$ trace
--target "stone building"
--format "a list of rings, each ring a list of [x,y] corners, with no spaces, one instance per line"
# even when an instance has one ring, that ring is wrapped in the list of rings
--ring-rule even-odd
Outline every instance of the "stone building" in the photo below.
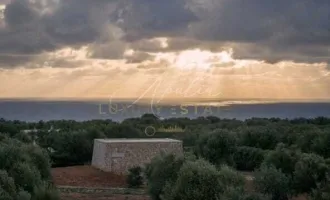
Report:
[[[178,140],[170,139],[158,139],[155,138],[151,139],[95,139],[93,152],[92,165],[93,166],[104,171],[117,173],[118,174],[122,173],[126,173],[129,169],[135,166],[139,166],[143,167],[144,164],[150,162],[152,158],[161,153],[162,152],[168,153],[172,153],[178,155],[183,155],[183,150],[182,141]]]

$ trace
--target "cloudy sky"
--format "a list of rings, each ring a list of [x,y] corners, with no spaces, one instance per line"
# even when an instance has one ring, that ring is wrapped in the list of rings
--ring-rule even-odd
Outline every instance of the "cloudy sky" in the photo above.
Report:
[[[272,99],[319,99],[330,100],[330,0],[165,0],[2,0],[0,8],[2,12],[0,23],[0,98],[110,98],[149,98],[154,97],[166,99],[202,98],[233,99],[259,98]]]

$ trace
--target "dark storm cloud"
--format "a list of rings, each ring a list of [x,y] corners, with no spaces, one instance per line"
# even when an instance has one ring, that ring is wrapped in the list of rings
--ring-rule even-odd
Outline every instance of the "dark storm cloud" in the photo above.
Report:
[[[91,58],[114,59],[125,59],[124,51],[131,47],[141,53],[133,58],[127,58],[127,62],[141,62],[151,58],[145,52],[156,52],[177,51],[195,48],[207,49],[218,52],[232,43],[235,57],[245,59],[258,59],[270,62],[277,62],[283,60],[291,60],[301,62],[329,62],[330,36],[330,1],[326,0],[275,0],[155,0],[37,0],[33,3],[29,0],[14,0],[7,6],[4,14],[7,26],[0,26],[0,58],[1,66],[12,67],[30,60],[35,56],[20,56],[40,54],[46,51],[52,51],[65,46],[78,47],[82,45],[89,45],[88,50]],[[150,41],[155,37],[168,37],[168,47],[164,48],[158,41]]]
[[[218,1],[208,0],[204,0],[202,4],[197,4],[192,0],[190,4],[191,9],[196,13],[200,20],[199,23],[193,24],[191,27],[192,34],[197,37],[203,39],[211,40],[234,41],[251,41],[251,42],[263,40],[271,36],[280,24],[281,16],[279,13],[284,11],[281,9],[286,1],[254,0],[249,1],[239,0],[222,0]]]
[[[4,11],[5,20],[9,27],[14,29],[19,27],[26,26],[26,23],[31,23],[36,20],[38,16],[37,12],[33,9],[32,5],[26,0],[15,0],[15,1],[7,6],[5,12]]]
[[[82,44],[92,42],[100,38],[100,37],[107,27],[109,23],[107,18],[106,11],[102,9],[111,3],[111,1],[97,0],[92,1],[90,0],[69,0],[67,1],[61,0],[59,6],[53,14],[47,16],[42,20],[45,25],[46,32],[57,42],[62,44],[69,45]]]
[[[16,67],[27,62],[32,60],[31,56],[21,56],[13,55],[15,56],[9,55],[0,55],[0,68]]]
[[[118,13],[112,17],[119,19],[118,24],[123,28],[126,33],[126,39],[131,41],[152,37],[156,37],[182,35],[186,32],[189,24],[197,19],[193,12],[186,8],[186,4],[185,0],[122,0],[119,6],[120,9]]]
[[[38,0],[34,3],[28,0],[13,0],[6,8],[4,14],[6,25],[0,28],[0,54],[5,55],[10,54],[10,57],[0,57],[0,61],[4,62],[3,67],[12,57],[13,61],[8,62],[8,67],[12,66],[16,59],[15,54],[37,54],[46,51],[51,51],[66,46],[79,47],[80,45],[89,44],[101,39],[108,41],[113,39],[103,37],[109,29],[108,28],[109,21],[105,7],[111,3],[111,1],[97,0],[93,1],[89,0],[71,0],[67,1],[61,0],[50,0],[42,1]],[[27,61],[34,59],[31,55]],[[47,8],[49,12],[45,12]]]
[[[330,1],[324,0],[315,1],[307,0],[295,1],[297,0],[279,0],[275,1],[271,0],[203,0],[187,0],[187,6],[193,13],[190,18],[188,26],[184,23],[183,27],[188,27],[187,31],[182,34],[180,31],[171,33],[172,38],[168,39],[168,48],[163,48],[156,44],[144,42],[136,43],[135,47],[141,50],[147,50],[164,52],[169,51],[177,51],[195,48],[208,49],[212,51],[219,51],[228,46],[228,42],[236,44],[234,50],[236,58],[246,59],[258,59],[265,60],[272,63],[284,60],[291,60],[299,62],[329,62],[330,36]],[[144,27],[145,32],[150,31],[150,27]],[[173,17],[176,12],[172,13]]]
[[[52,44],[47,36],[43,31],[42,23],[41,25],[40,22],[41,19],[36,9],[26,0],[13,0],[12,3],[7,6],[4,13],[5,21],[7,25],[6,27],[0,27],[0,54],[12,54],[13,59],[15,54],[33,54],[38,53],[42,50],[49,50],[54,49],[56,45]]]
[[[160,36],[170,36],[167,49],[162,47],[155,41],[148,41],[143,39],[131,45],[139,50],[156,52],[177,51],[195,48],[208,49],[212,51],[219,51],[228,46],[228,42],[236,44],[234,50],[236,58],[246,59],[258,59],[265,60],[272,63],[284,60],[291,60],[299,62],[329,62],[330,36],[330,1],[324,0],[315,1],[307,0],[295,1],[297,0],[251,0],[247,1],[243,0],[186,0],[186,6],[176,6],[186,12],[177,13],[178,9],[174,9],[174,12],[167,12],[170,17],[162,19],[167,15],[162,15],[157,6],[146,6],[142,3],[130,7],[123,16],[123,27],[126,27],[128,35],[134,35],[138,38]],[[165,9],[169,7],[163,5],[165,1],[162,3],[157,4]],[[173,16],[177,16],[173,23],[171,20]],[[171,21],[171,26],[163,25]],[[152,15],[149,13],[150,9],[154,11]],[[144,13],[141,15],[135,14],[138,12]],[[181,28],[177,27],[179,23]],[[188,7],[190,11],[186,11]]]
[[[37,29],[39,28],[37,25],[33,27],[27,27],[14,29],[10,29],[0,28],[0,54],[32,54],[39,53],[44,50],[53,50],[58,45],[51,42],[51,38],[50,38],[45,34],[40,34]]]
[[[89,54],[91,58],[112,59],[122,59],[127,46],[127,42],[133,39],[148,38],[158,36],[168,36],[174,34],[184,34],[189,23],[193,18],[192,12],[186,9],[184,1],[168,0],[170,1],[130,0],[119,1],[113,0],[48,0],[44,1],[38,0],[34,2],[27,0],[14,0],[6,7],[5,14],[5,18],[6,26],[0,28],[0,54],[10,54],[13,56],[1,61],[6,62],[11,58],[15,59],[15,54],[35,54],[58,49],[66,46],[77,47],[88,44],[89,46]],[[147,54],[141,52],[139,55],[129,58],[128,62],[140,62],[142,58],[151,59]],[[117,24],[124,32],[122,36],[113,35],[117,30]],[[12,67],[11,63],[8,67]],[[33,58],[32,55],[29,60]]]
[[[292,61],[296,62],[309,63],[323,62],[330,63],[330,48],[325,45],[313,46],[315,45],[309,46],[304,44],[297,46],[289,46],[277,44],[269,45],[260,44],[256,43],[247,43],[245,44],[238,44],[236,45],[232,44],[234,55],[235,58],[240,59],[250,59],[263,60],[269,63],[276,63],[285,60]]]
[[[329,61],[329,59],[321,56],[327,54],[330,46],[330,1],[322,0],[317,1],[303,0],[298,1],[294,0],[279,0],[275,1],[269,0],[251,0],[247,1],[241,0],[222,0],[218,1],[204,0],[202,6],[198,6],[192,2],[190,6],[199,17],[200,22],[194,24],[190,27],[191,35],[201,40],[209,40],[219,42],[229,42],[245,44],[251,44],[269,52],[257,54],[254,52],[248,52],[243,55],[238,52],[235,53],[240,57],[249,58],[260,57],[269,61],[276,62],[285,59],[301,61],[303,57],[308,60],[312,61]],[[323,49],[322,52],[317,53],[318,49]],[[269,54],[265,58],[261,54]],[[305,48],[307,51],[303,52]]]
[[[221,0],[217,1],[209,0],[204,0],[202,6],[199,6],[191,0],[190,7],[194,11],[201,21],[190,28],[195,35],[203,39],[250,42],[265,41],[276,38],[281,39],[286,43],[285,39],[291,41],[293,36],[296,42],[307,39],[316,41],[322,37],[326,36],[329,30],[329,25],[330,2],[325,0],[314,1],[308,0],[279,0],[275,1],[269,0]]]

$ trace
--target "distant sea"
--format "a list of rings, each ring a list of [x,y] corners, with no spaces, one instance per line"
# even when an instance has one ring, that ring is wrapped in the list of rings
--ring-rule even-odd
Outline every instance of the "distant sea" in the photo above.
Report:
[[[181,117],[195,118],[202,116],[216,116],[220,118],[225,118],[232,119],[234,118],[243,120],[249,118],[255,117],[264,118],[289,118],[289,119],[302,117],[307,118],[312,118],[321,116],[330,117],[330,103],[321,103],[317,102],[313,103],[261,103],[255,102],[246,104],[242,103],[237,104],[232,103],[225,106],[221,106],[214,104],[184,106],[186,105],[155,105],[153,106],[146,104],[133,105],[129,102],[110,102],[82,101],[49,101],[15,100],[0,100],[0,117],[9,120],[17,120],[33,122],[41,120],[45,121],[54,120],[71,120],[82,121],[96,119],[110,119],[114,121],[121,121],[127,118],[139,117],[146,113],[152,113],[162,118]]]

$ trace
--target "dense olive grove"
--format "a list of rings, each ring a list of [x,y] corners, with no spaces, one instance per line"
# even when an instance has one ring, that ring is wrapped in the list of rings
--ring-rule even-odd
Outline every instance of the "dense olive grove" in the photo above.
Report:
[[[220,119],[216,117],[200,117],[195,119],[177,118],[161,120],[149,113],[139,118],[133,118],[127,119],[120,123],[109,120],[94,120],[82,122],[67,120],[30,123],[18,121],[8,121],[0,118],[0,140],[7,141],[11,138],[11,142],[5,142],[6,150],[1,147],[1,151],[19,151],[18,147],[24,149],[25,153],[35,154],[36,159],[28,162],[40,164],[30,165],[16,157],[5,157],[13,163],[1,162],[1,169],[5,169],[10,165],[12,171],[5,170],[1,171],[1,181],[7,181],[0,189],[0,193],[12,194],[13,189],[8,189],[14,180],[15,186],[15,193],[23,196],[34,195],[34,186],[17,187],[25,182],[33,183],[41,187],[42,183],[29,179],[29,177],[45,180],[50,175],[43,163],[40,148],[50,157],[50,162],[53,167],[85,164],[91,161],[94,138],[149,138],[145,133],[145,128],[152,125],[156,129],[161,127],[170,128],[174,126],[184,128],[185,132],[157,132],[153,137],[168,137],[182,140],[186,151],[190,154],[192,159],[166,158],[170,164],[154,164],[160,166],[158,170],[146,167],[146,176],[150,183],[157,181],[156,187],[153,183],[149,188],[152,198],[158,200],[162,198],[170,199],[187,198],[180,192],[184,190],[179,184],[185,180],[194,180],[183,169],[192,168],[198,175],[200,169],[212,165],[207,173],[216,173],[212,168],[216,168],[217,174],[224,165],[240,171],[254,171],[258,174],[256,182],[263,183],[258,186],[259,193],[248,198],[256,199],[261,195],[267,195],[273,200],[286,198],[297,194],[306,193],[312,197],[322,199],[321,195],[330,193],[327,183],[329,183],[330,145],[330,119],[322,117],[311,119],[300,118],[291,120],[274,118],[266,119],[254,118],[243,121],[235,119]],[[235,186],[222,191],[220,196],[239,194],[246,195],[243,190]],[[19,176],[15,171],[27,169],[23,178],[15,180]],[[268,181],[264,176],[277,177],[276,182]],[[228,199],[240,199],[244,198],[232,196]],[[32,144],[40,146],[36,151]],[[196,176],[196,182],[204,181]],[[170,181],[166,188],[160,187]],[[28,129],[36,131],[28,132],[23,131]],[[0,161],[5,154],[0,154]],[[170,180],[166,180],[169,173]],[[191,185],[192,189],[197,186]]]
[[[244,187],[245,181],[243,176],[233,169],[224,165],[218,167],[201,158],[183,157],[176,157],[172,155],[165,155],[165,154],[155,158],[146,166],[145,175],[147,182],[147,188],[152,200],[192,200],[199,199],[222,200],[270,200],[269,195],[256,192],[245,192]]]
[[[0,199],[3,200],[50,200],[58,200],[59,197],[57,192],[51,181],[50,166],[50,161],[46,152],[40,148],[30,144],[26,144],[16,139],[11,139],[3,136],[0,140]]]

